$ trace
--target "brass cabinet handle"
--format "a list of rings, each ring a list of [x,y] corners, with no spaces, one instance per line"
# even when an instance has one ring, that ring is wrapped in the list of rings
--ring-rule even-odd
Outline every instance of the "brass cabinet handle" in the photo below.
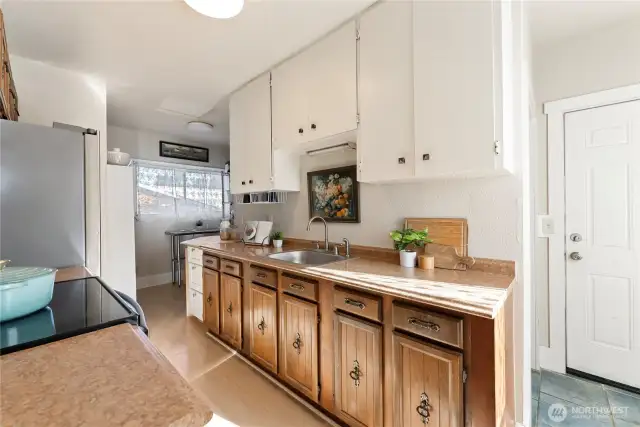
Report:
[[[293,343],[294,350],[295,348],[297,352],[299,355],[301,352],[301,346],[302,344],[301,337],[300,333],[296,333],[296,337]]]
[[[207,300],[207,304],[208,302],[211,307],[212,304],[212,296],[211,292],[209,292]]]
[[[430,410],[432,407],[429,402],[429,396],[423,391],[420,398],[420,405],[416,407],[416,411],[419,415],[423,424],[428,424],[430,420]]]
[[[232,313],[232,308],[233,310],[232,303],[233,302],[229,302],[229,305],[226,310],[231,316]]]
[[[304,291],[305,287],[304,286],[297,283],[291,283],[289,286],[290,288],[295,289],[300,291]]]
[[[439,332],[441,328],[438,324],[430,321],[427,321],[412,317],[411,316],[408,320],[409,324],[410,324],[416,327],[430,330],[434,332]]]
[[[209,259],[205,259],[207,260],[205,262],[208,264],[212,264],[214,263],[213,260]]]
[[[264,335],[266,327],[266,325],[264,317],[263,316],[260,322],[257,326],[257,328],[261,331],[262,335]]]
[[[344,301],[345,304],[351,305],[357,307],[362,310],[364,310],[366,306],[364,303],[350,298],[345,298]]]
[[[233,270],[234,268],[234,266],[226,264],[225,267],[227,269]]]
[[[267,275],[264,273],[257,273],[256,276],[260,278],[267,278]]]
[[[359,362],[355,359],[353,365],[353,370],[349,372],[349,376],[354,380],[355,386],[355,387],[359,387],[360,383],[360,379],[362,375],[362,372],[359,367]]]

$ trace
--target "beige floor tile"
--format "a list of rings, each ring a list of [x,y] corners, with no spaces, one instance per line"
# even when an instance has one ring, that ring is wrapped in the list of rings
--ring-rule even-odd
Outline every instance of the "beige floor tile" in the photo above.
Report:
[[[299,427],[327,426],[328,424],[226,349],[205,335],[206,329],[199,321],[185,316],[185,289],[170,285],[164,285],[138,290],[138,301],[144,310],[150,332],[150,338],[153,343],[201,395],[215,413],[211,427]]]

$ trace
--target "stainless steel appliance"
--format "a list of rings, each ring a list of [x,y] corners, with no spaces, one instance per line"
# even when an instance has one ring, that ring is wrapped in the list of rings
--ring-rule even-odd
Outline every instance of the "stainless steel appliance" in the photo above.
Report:
[[[34,266],[61,267],[85,265],[85,152],[84,137],[81,132],[0,120],[0,259],[10,259],[15,266]]]

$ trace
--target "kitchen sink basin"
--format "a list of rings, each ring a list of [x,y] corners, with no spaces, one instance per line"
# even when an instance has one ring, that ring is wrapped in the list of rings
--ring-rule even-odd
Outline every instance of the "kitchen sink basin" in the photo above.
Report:
[[[268,255],[269,258],[292,263],[296,264],[311,265],[320,265],[338,261],[346,260],[346,257],[322,251],[304,250],[306,251],[293,251],[277,253]]]

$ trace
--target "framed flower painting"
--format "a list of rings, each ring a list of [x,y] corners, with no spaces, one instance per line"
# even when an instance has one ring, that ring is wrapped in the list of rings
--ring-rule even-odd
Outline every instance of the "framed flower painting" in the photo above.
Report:
[[[308,172],[309,217],[319,216],[330,222],[360,223],[359,210],[359,197],[357,177],[357,166],[353,166],[343,167],[317,171]]]

